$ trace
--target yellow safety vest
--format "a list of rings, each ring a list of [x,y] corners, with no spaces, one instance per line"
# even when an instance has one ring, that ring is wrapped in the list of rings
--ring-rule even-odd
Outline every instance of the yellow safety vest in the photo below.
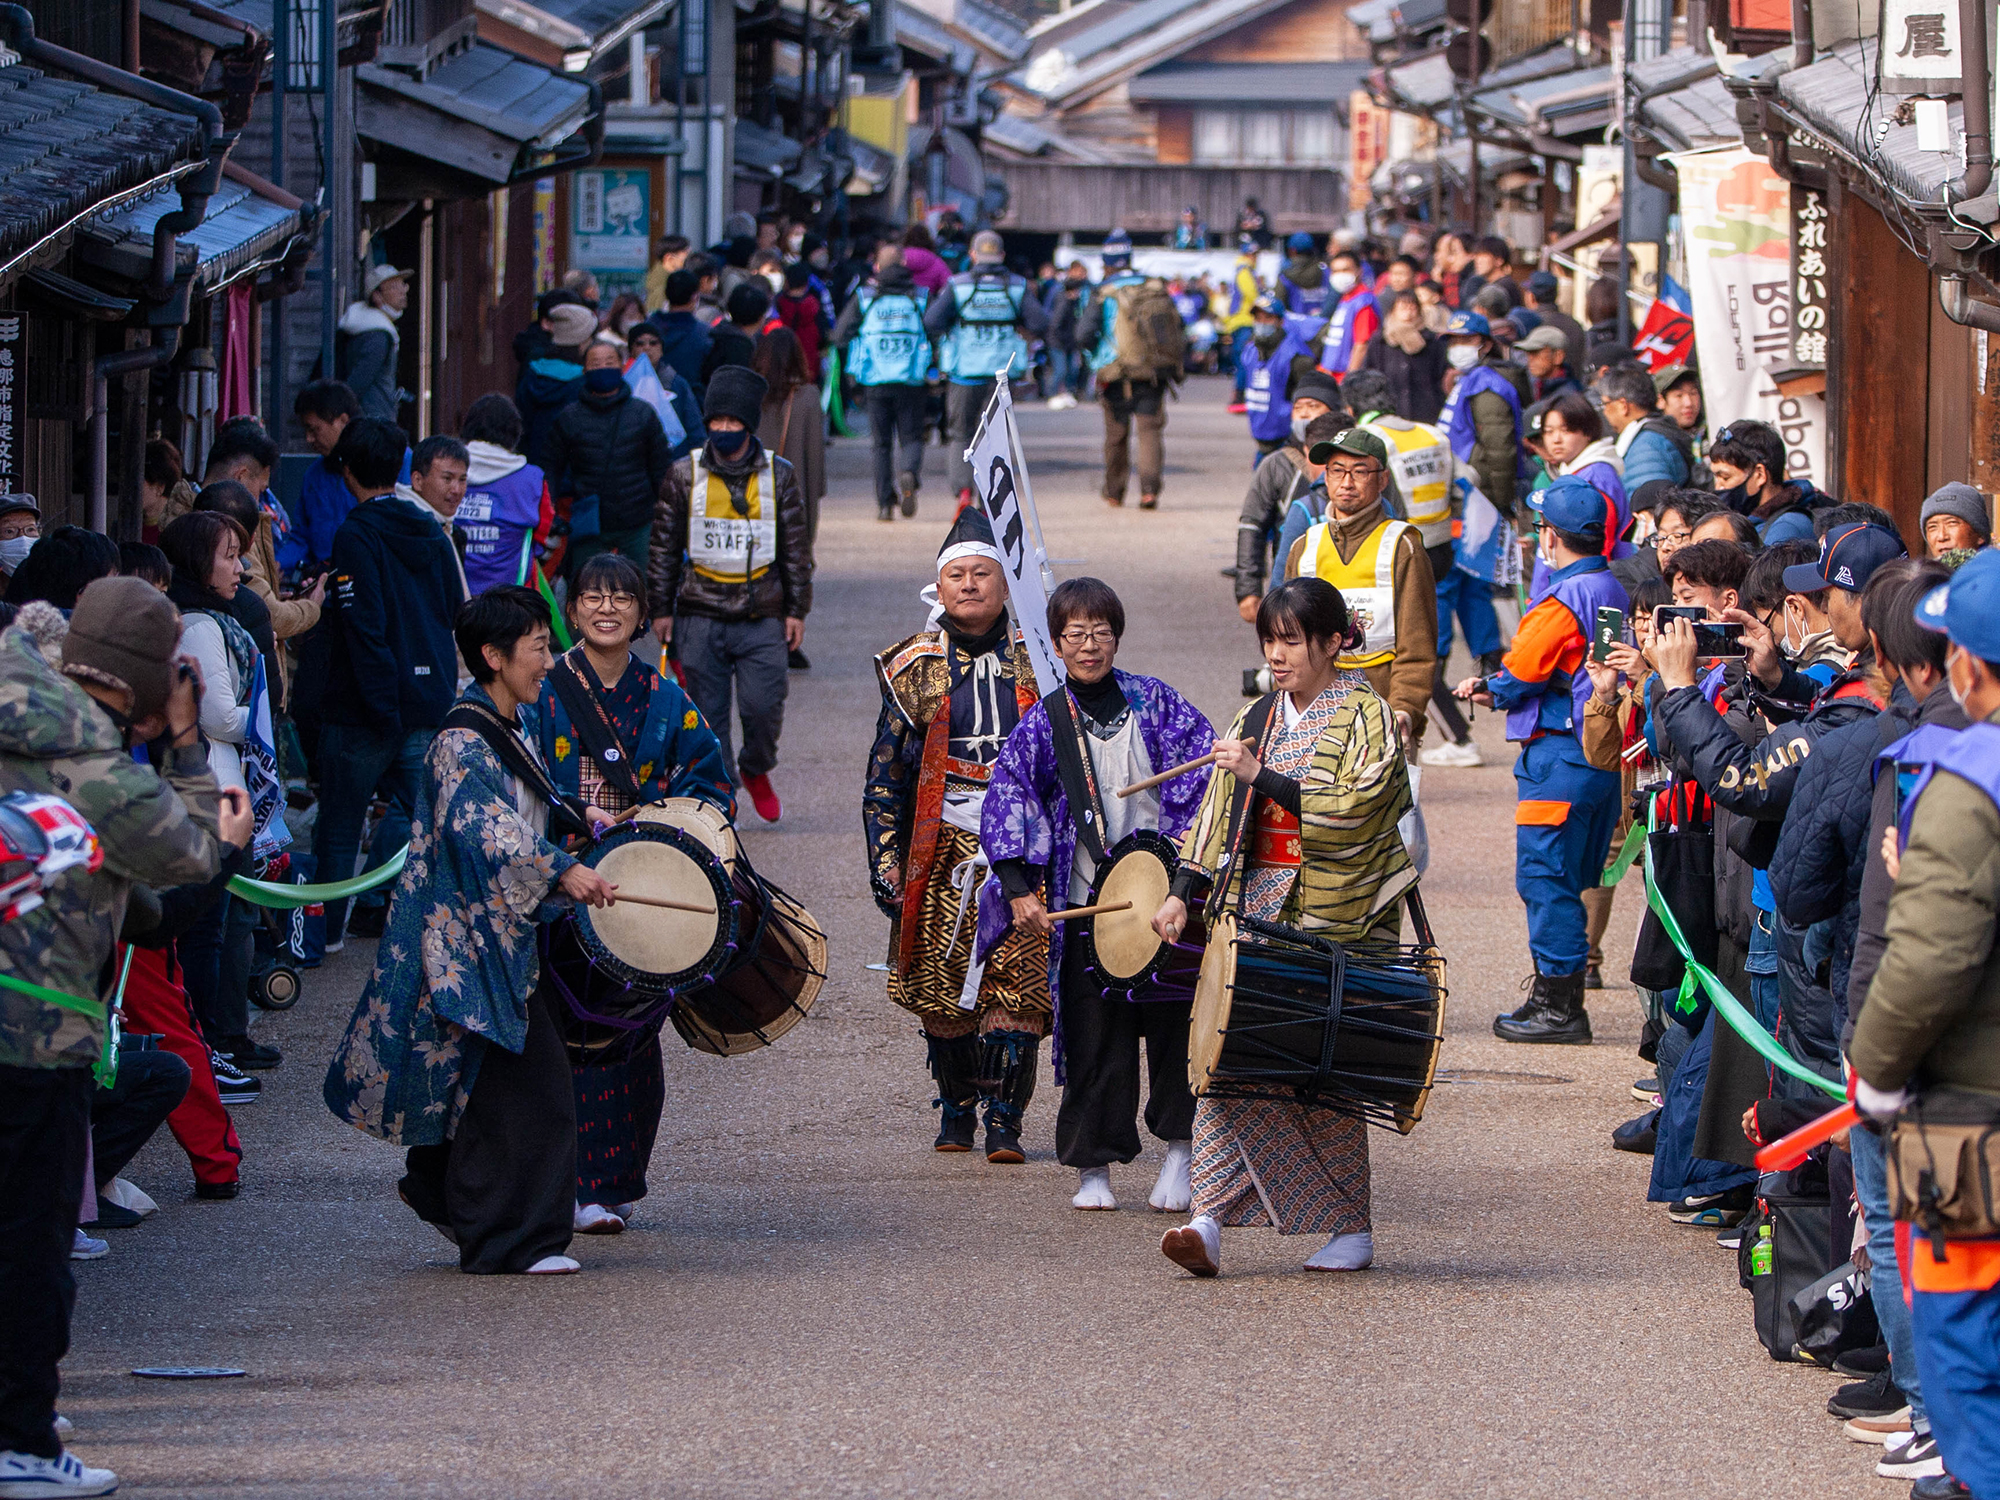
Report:
[[[1339,667],[1364,669],[1384,665],[1394,660],[1396,641],[1396,611],[1393,572],[1396,548],[1407,523],[1386,519],[1360,544],[1351,560],[1343,563],[1328,533],[1328,522],[1320,522],[1307,531],[1298,576],[1316,576],[1339,590],[1352,617],[1360,624],[1364,637],[1359,649],[1336,659]]]
[[[1436,427],[1414,422],[1396,427],[1379,421],[1364,424],[1364,429],[1380,437],[1391,452],[1390,465],[1405,506],[1407,521],[1418,526],[1426,546],[1440,545],[1450,540],[1452,455],[1446,435]]]
[[[726,481],[706,470],[699,452],[692,456],[688,553],[690,561],[698,575],[720,583],[744,583],[760,577],[774,564],[777,547],[777,505],[772,456],[767,448],[762,467],[745,480],[746,512],[738,513]]]

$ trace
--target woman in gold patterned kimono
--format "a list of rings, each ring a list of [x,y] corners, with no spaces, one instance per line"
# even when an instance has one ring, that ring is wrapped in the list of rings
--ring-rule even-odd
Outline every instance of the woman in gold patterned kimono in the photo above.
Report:
[[[1396,828],[1411,805],[1408,774],[1391,710],[1360,672],[1334,664],[1353,626],[1342,595],[1319,579],[1289,581],[1264,599],[1255,621],[1277,693],[1245,708],[1216,746],[1218,757],[1202,806],[1181,844],[1182,865],[1172,893],[1153,919],[1156,932],[1175,942],[1187,922],[1187,898],[1203,891],[1211,913],[1232,905],[1248,917],[1290,925],[1343,944],[1398,941],[1401,900],[1418,878]],[[1373,1262],[1366,1127],[1359,1118],[1293,1100],[1201,1097],[1194,1118],[1193,1221],[1163,1237],[1163,1253],[1199,1277],[1218,1274],[1222,1226],[1273,1226],[1282,1233],[1326,1235],[1326,1244],[1305,1263],[1308,1270],[1359,1270]]]

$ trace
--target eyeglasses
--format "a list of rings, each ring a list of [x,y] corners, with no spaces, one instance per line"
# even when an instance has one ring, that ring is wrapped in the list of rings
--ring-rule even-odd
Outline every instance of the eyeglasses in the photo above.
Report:
[[[1328,467],[1326,472],[1330,480],[1338,478],[1362,480],[1384,472],[1380,465],[1368,465],[1360,467],[1338,465]]]
[[[1656,540],[1677,545],[1688,543],[1692,537],[1692,529],[1662,530],[1655,532]]]
[[[587,610],[596,610],[609,607],[620,610],[637,605],[638,601],[637,595],[626,592],[605,593],[599,592],[585,592],[577,596],[578,605]]]
[[[1087,630],[1075,627],[1064,630],[1059,638],[1063,645],[1073,648],[1079,648],[1087,644],[1095,644],[1101,646],[1109,646],[1115,642],[1116,636],[1108,626],[1099,626]]]

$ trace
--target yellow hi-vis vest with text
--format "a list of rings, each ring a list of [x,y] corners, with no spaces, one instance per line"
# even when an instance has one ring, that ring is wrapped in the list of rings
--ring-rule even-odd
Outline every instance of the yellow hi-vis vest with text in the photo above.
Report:
[[[1397,545],[1408,523],[1386,519],[1360,544],[1351,560],[1343,563],[1323,521],[1307,531],[1298,576],[1316,576],[1340,591],[1351,616],[1365,636],[1359,648],[1336,659],[1340,667],[1364,669],[1384,665],[1395,659],[1396,615],[1393,570]]]
[[[699,449],[692,455],[688,555],[697,574],[720,583],[744,583],[760,577],[774,564],[777,547],[777,503],[772,456],[767,448],[762,467],[746,478],[744,495],[746,510],[738,513],[725,480],[705,469]]]
[[[1426,424],[1402,421],[1392,424],[1379,419],[1362,426],[1383,440],[1390,453],[1390,466],[1405,506],[1406,520],[1418,527],[1425,547],[1443,545],[1451,540],[1451,485],[1454,461],[1447,437],[1440,429]]]

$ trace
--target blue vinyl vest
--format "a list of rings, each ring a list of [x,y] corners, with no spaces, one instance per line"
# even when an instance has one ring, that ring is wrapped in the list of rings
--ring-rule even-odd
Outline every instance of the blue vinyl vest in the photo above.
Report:
[[[924,328],[923,315],[927,295],[924,291],[882,293],[872,288],[859,291],[863,313],[860,326],[849,346],[849,372],[862,385],[924,384],[930,360],[930,345]]]
[[[1293,357],[1310,352],[1287,331],[1267,359],[1253,341],[1246,344],[1238,359],[1245,374],[1244,396],[1250,433],[1258,442],[1280,442],[1290,434],[1291,408],[1285,397]]]
[[[2000,805],[2000,727],[1981,721],[1958,731],[1935,725],[1924,725],[1878,754],[1874,770],[1878,778],[1885,766],[1893,768],[1898,777],[1898,828],[1901,842],[1906,844],[1915,804],[1938,770],[1947,770],[1966,779]]]
[[[1463,373],[1454,388],[1436,424],[1447,432],[1455,457],[1462,461],[1469,461],[1475,444],[1476,430],[1471,411],[1471,397],[1487,392],[1502,394],[1512,411],[1517,445],[1520,437],[1522,416],[1519,395],[1512,383],[1490,366],[1481,364]]]
[[[1507,711],[1506,734],[1509,741],[1527,741],[1540,732],[1573,733],[1584,717],[1585,705],[1593,690],[1588,674],[1580,668],[1571,672],[1553,671],[1539,696]],[[1629,597],[1603,558],[1594,556],[1578,566],[1580,570],[1555,579],[1541,603],[1558,602],[1575,618],[1579,635],[1587,646],[1592,636],[1599,607],[1629,608]]]
[[[985,383],[1011,363],[1015,375],[1025,373],[1028,361],[1027,343],[1016,327],[1029,289],[1022,278],[1000,271],[962,273],[951,280],[957,318],[939,345],[939,367],[950,380],[965,384]]]
[[[1277,277],[1279,292],[1289,312],[1317,317],[1323,316],[1331,296],[1330,288],[1323,270],[1320,286],[1309,289],[1300,287],[1281,271]]]
[[[1374,298],[1364,285],[1357,285],[1334,309],[1329,320],[1322,352],[1321,368],[1338,377],[1345,375],[1352,360],[1355,320],[1361,308],[1373,306]]]

